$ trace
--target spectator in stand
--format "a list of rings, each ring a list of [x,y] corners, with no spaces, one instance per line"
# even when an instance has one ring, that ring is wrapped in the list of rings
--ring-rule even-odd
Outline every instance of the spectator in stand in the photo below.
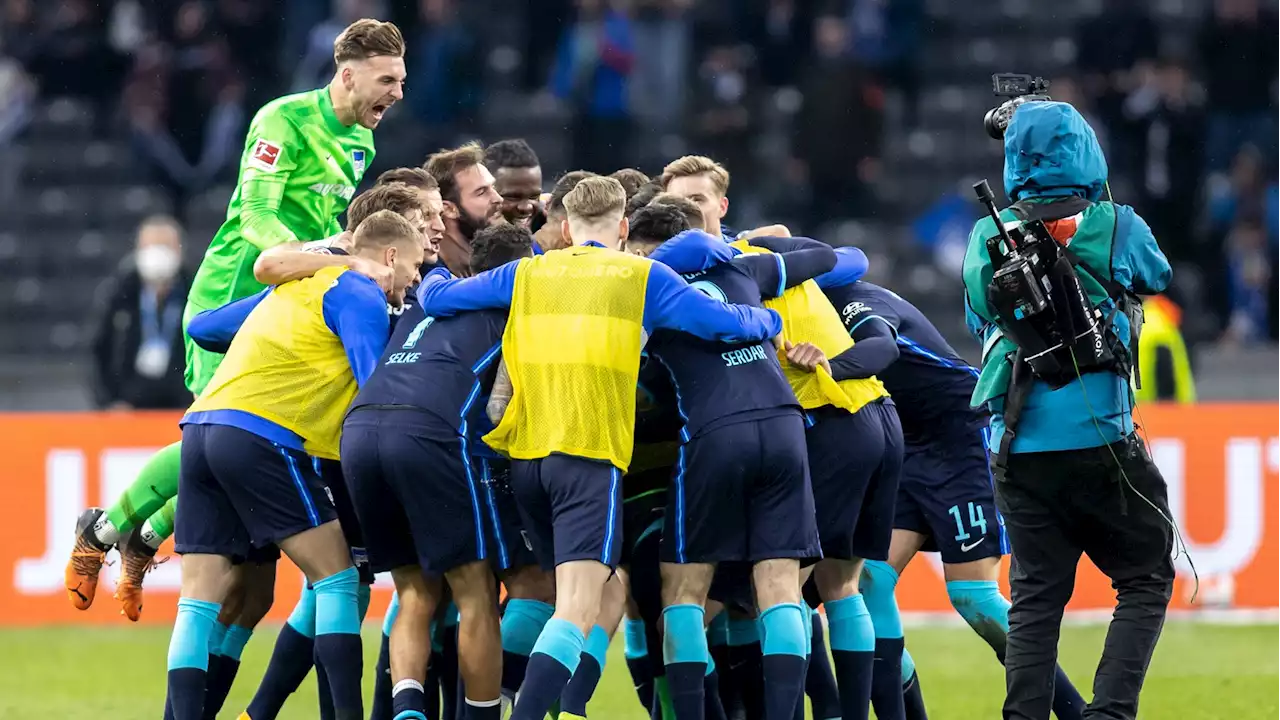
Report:
[[[1198,255],[1193,231],[1201,188],[1205,123],[1202,93],[1193,85],[1187,68],[1179,60],[1165,59],[1153,68],[1145,68],[1138,73],[1141,77],[1140,83],[1127,97],[1123,106],[1123,115],[1132,135],[1137,169],[1138,207],[1151,226],[1169,260],[1174,263],[1193,260]]]
[[[181,320],[191,276],[182,266],[181,230],[176,221],[169,217],[155,216],[144,220],[138,230],[135,252],[101,288],[92,332],[93,382],[98,407],[112,409],[184,409],[192,401],[183,379],[184,359]]]
[[[412,92],[406,95],[406,101],[413,110],[415,119],[427,126],[425,151],[433,152],[443,146],[452,145],[459,129],[470,130],[475,125],[481,99],[481,81],[484,70],[483,52],[475,36],[461,19],[457,0],[419,0],[421,27],[416,38],[411,37],[406,60]]]
[[[280,3],[275,0],[217,0],[215,12],[216,22],[225,37],[236,74],[246,90],[245,104],[252,112],[280,94],[284,84],[279,81],[278,52],[280,41]]]
[[[674,129],[682,118],[686,99],[685,78],[690,61],[690,28],[685,15],[693,0],[637,0],[635,8],[634,38],[636,63],[631,85],[633,106],[641,120],[658,130],[665,131]]]
[[[827,15],[817,18],[814,32],[816,57],[801,85],[803,104],[795,120],[792,142],[793,174],[798,177],[807,177],[812,199],[811,216],[815,222],[854,217],[864,217],[874,212],[871,184],[879,177],[883,127],[883,93],[870,74],[846,51],[849,45],[848,25],[841,16]]]
[[[619,168],[632,165],[629,159],[632,119],[629,97],[629,83],[634,61],[633,23],[623,11],[619,0],[577,0],[577,17],[561,38],[551,78],[551,92],[570,106],[574,115],[572,127],[573,167]]]
[[[1077,28],[1076,39],[1077,70],[1084,89],[1114,142],[1107,158],[1114,172],[1128,177],[1140,174],[1139,161],[1133,154],[1137,142],[1123,133],[1123,104],[1127,95],[1134,87],[1141,67],[1155,63],[1159,50],[1159,31],[1145,8],[1149,3],[1144,0],[1107,0],[1100,14],[1085,21]]]
[[[30,122],[32,106],[35,98],[35,87],[16,59],[0,57],[0,160],[0,202],[9,203],[15,199],[18,183],[24,168],[27,152],[18,139]]]
[[[231,168],[238,155],[245,124],[244,86],[235,75],[227,44],[212,22],[205,4],[196,0],[187,0],[177,7],[167,45],[153,46],[140,53],[132,80],[125,92],[129,119],[135,144],[150,163],[158,181],[168,193],[175,212],[181,214],[189,197],[205,189]]]
[[[753,109],[752,79],[748,74],[748,59],[744,48],[725,37],[708,48],[699,68],[693,92],[692,117],[687,131],[694,146],[733,170],[734,177],[749,182],[749,169],[752,164]]]
[[[924,0],[848,0],[851,50],[855,57],[863,66],[876,73],[879,82],[883,85],[901,91],[904,103],[904,121],[908,128],[916,125],[920,81],[918,64],[921,26],[924,16]]]
[[[1231,329],[1226,339],[1243,340],[1253,337],[1258,325],[1257,298],[1254,293],[1261,287],[1263,313],[1275,313],[1276,293],[1266,289],[1268,285],[1274,286],[1278,233],[1276,211],[1278,190],[1273,171],[1268,171],[1263,156],[1255,146],[1247,145],[1238,152],[1232,165],[1229,179],[1210,180],[1207,207],[1207,249],[1196,257],[1197,264],[1206,274],[1206,292],[1211,310]],[[1264,317],[1261,327],[1262,337],[1275,334],[1275,325]],[[1264,274],[1249,264],[1265,260]]]
[[[574,0],[538,0],[537,4],[525,3],[523,57],[521,81],[522,89],[530,94],[546,88],[546,69],[552,65],[557,48],[552,40],[561,37],[573,17]]]
[[[1278,53],[1275,14],[1261,9],[1257,0],[1215,0],[1212,18],[1201,27],[1198,42],[1208,93],[1209,122],[1207,152],[1208,170],[1219,171],[1227,168],[1242,144],[1254,144],[1268,156],[1275,155],[1276,142],[1275,106]]]
[[[372,18],[381,19],[386,15],[381,0],[332,0],[333,11],[330,18],[312,28],[308,36],[305,52],[295,71],[291,89],[295,92],[311,90],[325,85],[332,77],[334,72],[333,59],[334,50],[333,44],[338,35],[351,23],[361,18]],[[320,4],[321,0],[309,0],[313,3]]]
[[[95,133],[104,134],[111,117],[127,60],[114,52],[108,42],[106,30],[107,15],[103,5],[89,0],[61,0],[49,3],[33,3],[35,11],[27,10],[30,21],[20,33],[29,32],[23,51],[29,55],[22,59],[28,70],[37,80],[44,96],[71,96],[86,99],[94,105]],[[16,6],[12,12],[21,17],[25,10]]]
[[[1252,215],[1240,218],[1227,236],[1226,245],[1230,291],[1230,313],[1224,340],[1232,344],[1258,343],[1269,338],[1273,333],[1268,327],[1270,304],[1275,302],[1275,298],[1268,295],[1275,263],[1274,252],[1270,252],[1261,219]]]
[[[799,81],[799,71],[803,65],[796,60],[808,56],[812,46],[812,33],[814,25],[813,4],[799,0],[749,0],[741,4],[741,21],[746,28],[746,36],[757,53],[759,71],[762,80],[768,87],[775,88],[794,85]]]

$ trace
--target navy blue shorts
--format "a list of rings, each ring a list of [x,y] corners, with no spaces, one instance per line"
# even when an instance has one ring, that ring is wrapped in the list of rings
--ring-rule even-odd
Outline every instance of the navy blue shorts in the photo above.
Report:
[[[888,399],[866,404],[854,414],[832,408],[825,408],[808,414],[806,435],[818,529],[824,558],[887,560],[892,535],[895,500],[902,466],[903,446],[901,427],[894,405]]]
[[[756,562],[776,558],[806,559],[820,557],[812,490],[809,485],[804,423],[798,411],[778,416],[722,425],[705,431],[683,444],[669,491],[662,545],[662,561],[674,563]]]
[[[913,531],[926,536],[923,552],[940,552],[943,563],[963,563],[1008,554],[1009,546],[1003,522],[995,506],[993,479],[989,468],[988,430],[975,428],[968,434],[923,445],[906,445],[893,528]]]
[[[492,533],[488,531],[481,481],[459,442],[430,439],[435,427],[417,419],[419,415],[410,411],[367,410],[355,412],[345,420],[341,448],[342,466],[351,497],[365,535],[364,541],[374,573],[418,564],[427,574],[438,576],[463,565],[492,557]]]
[[[582,560],[596,560],[612,568],[620,562],[623,534],[621,471],[610,463],[557,454],[539,460],[512,460],[512,484],[521,514],[523,528],[531,540],[534,553],[543,569],[552,570],[561,563]]]
[[[485,495],[486,515],[489,530],[492,534],[495,551],[494,566],[499,571],[515,570],[523,567],[537,565],[537,560],[533,553],[532,542],[523,527],[519,511],[511,484],[510,462],[502,458],[481,457],[472,455],[472,467],[478,466]]]
[[[285,448],[250,432],[232,426],[191,424],[184,426],[177,510],[175,518],[175,552],[247,557],[251,547],[263,548],[338,518],[330,490],[316,471],[311,458],[301,451]]]

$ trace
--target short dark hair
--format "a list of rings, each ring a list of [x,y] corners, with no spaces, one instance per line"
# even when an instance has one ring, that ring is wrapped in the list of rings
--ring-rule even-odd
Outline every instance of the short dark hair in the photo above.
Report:
[[[643,185],[633,194],[629,195],[626,211],[628,216],[632,215],[636,211],[648,205],[658,195],[662,193],[662,189],[659,183],[652,181]]]
[[[472,273],[478,273],[498,267],[511,261],[531,255],[533,239],[529,231],[521,226],[506,223],[484,228],[477,232],[471,242],[470,269]]]
[[[540,166],[540,162],[536,153],[523,138],[515,138],[496,141],[484,149],[486,167],[492,172],[496,173],[500,168],[531,168]]]
[[[566,173],[556,180],[545,209],[548,215],[554,214],[565,215],[565,210],[563,203],[564,198],[579,182],[589,177],[598,177],[596,173],[584,170],[574,170]]]
[[[365,219],[380,210],[388,210],[403,216],[415,209],[422,210],[421,203],[417,191],[405,184],[397,182],[388,184],[375,186],[357,196],[350,204],[347,210],[347,230],[354,232]]]
[[[705,219],[700,209],[696,204],[686,198],[667,192],[663,192],[654,197],[650,205],[660,205],[674,207],[684,214],[688,223],[691,228],[705,229]]]
[[[334,60],[336,65],[353,60],[361,60],[377,56],[403,57],[405,52],[405,42],[399,29],[392,23],[365,18],[356,21],[344,29],[334,40]]]
[[[656,204],[640,208],[629,217],[630,228],[627,242],[663,243],[680,233],[690,229],[690,225],[684,213],[674,205]]]
[[[455,175],[474,166],[485,164],[485,152],[478,142],[473,141],[453,149],[443,149],[429,156],[423,167],[438,183],[443,198],[457,203],[459,190]]]
[[[612,173],[608,176],[617,180],[622,184],[628,200],[633,197],[638,190],[646,184],[650,182],[650,177],[638,169],[628,168],[623,168]]]
[[[375,182],[375,186],[381,186],[393,183],[400,183],[423,191],[435,190],[439,188],[438,181],[425,170],[417,167],[401,167],[388,170],[379,175]]]

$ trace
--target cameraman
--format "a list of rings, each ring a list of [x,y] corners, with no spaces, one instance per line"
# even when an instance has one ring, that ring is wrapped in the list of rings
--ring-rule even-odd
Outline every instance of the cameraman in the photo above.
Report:
[[[1041,220],[1077,273],[1089,304],[1100,311],[1104,335],[1118,361],[1112,367],[1082,371],[1076,355],[1067,353],[1055,389],[1034,374],[1010,336],[1011,319],[998,316],[988,293],[994,271],[985,240],[999,234],[991,217],[979,221],[970,235],[964,266],[967,325],[983,346],[982,370],[972,404],[989,406],[997,500],[1012,546],[1010,627],[1005,658],[1007,689],[1003,718],[1046,720],[1051,712],[1058,638],[1064,609],[1073,592],[1076,568],[1082,552],[1111,579],[1119,598],[1095,678],[1093,699],[1083,718],[1135,718],[1141,687],[1165,617],[1175,575],[1171,557],[1173,537],[1165,483],[1134,430],[1129,374],[1136,344],[1130,333],[1134,295],[1163,292],[1172,273],[1147,224],[1129,207],[1104,200],[1108,167],[1092,128],[1072,106],[1038,97],[1013,101],[1004,136],[1004,186],[1014,205],[999,213],[1005,224]]]

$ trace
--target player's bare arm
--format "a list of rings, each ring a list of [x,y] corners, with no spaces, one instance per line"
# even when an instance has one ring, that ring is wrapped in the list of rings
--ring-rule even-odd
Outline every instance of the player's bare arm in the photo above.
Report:
[[[513,388],[505,361],[500,361],[495,381],[486,408],[487,416],[495,426],[499,424],[513,396]]]

